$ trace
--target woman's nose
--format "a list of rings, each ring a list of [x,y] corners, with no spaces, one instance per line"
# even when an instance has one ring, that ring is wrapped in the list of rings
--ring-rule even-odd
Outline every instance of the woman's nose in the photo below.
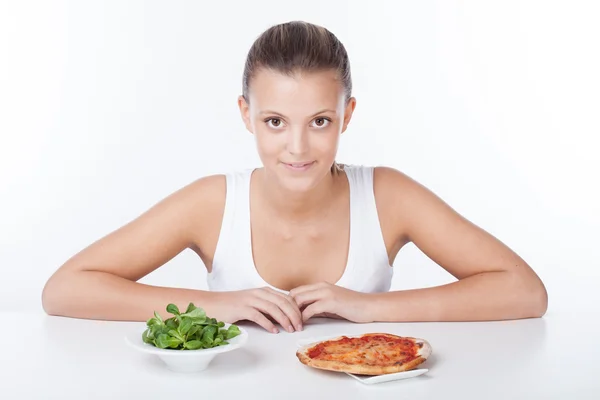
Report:
[[[299,155],[307,152],[309,147],[309,143],[308,132],[300,128],[295,129],[290,129],[288,132],[288,139],[287,144],[289,154],[295,154]]]

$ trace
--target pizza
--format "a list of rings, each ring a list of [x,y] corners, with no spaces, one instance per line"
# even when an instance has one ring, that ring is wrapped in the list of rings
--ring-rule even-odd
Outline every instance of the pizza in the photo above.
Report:
[[[410,337],[399,336],[387,333],[368,333],[356,336],[342,336],[317,342],[304,346],[296,351],[296,355],[300,362],[308,366],[320,369],[366,375],[379,375],[407,371],[415,368],[429,357],[432,350],[430,345],[426,340]]]

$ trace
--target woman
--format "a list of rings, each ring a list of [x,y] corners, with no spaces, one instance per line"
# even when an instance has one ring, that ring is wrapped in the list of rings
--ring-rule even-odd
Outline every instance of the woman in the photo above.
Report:
[[[214,317],[227,322],[250,320],[276,334],[278,325],[289,331],[301,330],[304,322],[316,315],[343,318],[356,322],[387,321],[468,321],[541,317],[547,309],[547,295],[544,285],[527,263],[500,241],[462,217],[429,190],[397,170],[385,167],[341,166],[335,162],[340,135],[346,130],[355,108],[348,57],[343,45],[325,28],[302,22],[290,22],[269,28],[256,40],[248,54],[243,79],[243,93],[237,100],[245,126],[255,137],[263,167],[236,173],[203,177],[174,193],[136,219],[94,243],[67,261],[48,281],[43,292],[43,306],[48,314],[83,318],[121,320],[144,320],[170,302],[185,308],[191,301]],[[412,243],[455,277],[458,281],[438,287],[390,292],[393,261],[405,244]],[[135,282],[188,248],[195,251],[207,267],[209,291],[150,286]]]

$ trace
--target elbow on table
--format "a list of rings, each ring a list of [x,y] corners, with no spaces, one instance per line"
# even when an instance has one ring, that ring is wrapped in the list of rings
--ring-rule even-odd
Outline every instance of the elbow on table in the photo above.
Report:
[[[525,318],[541,318],[546,314],[548,306],[548,293],[546,288],[542,281],[536,275],[535,279],[530,279],[528,283],[522,286],[524,288],[521,303],[522,309]]]
[[[544,285],[540,281],[540,286],[535,293],[536,302],[536,306],[534,309],[534,317],[541,317],[545,315],[547,311],[548,305],[548,294],[546,289]]]
[[[64,290],[60,288],[64,286],[61,276],[53,275],[46,283],[42,291],[41,297],[42,307],[45,313],[53,316],[64,315],[64,310],[62,306],[64,297]]]

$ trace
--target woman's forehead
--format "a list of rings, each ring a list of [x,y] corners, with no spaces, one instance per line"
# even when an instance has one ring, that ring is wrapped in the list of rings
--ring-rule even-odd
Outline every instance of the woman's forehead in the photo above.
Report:
[[[314,72],[303,72],[291,74],[284,74],[271,70],[261,69],[253,78],[249,89],[250,103],[257,112],[267,109],[284,113],[284,109],[292,110],[307,109],[308,113],[315,109],[338,109],[339,102],[343,102],[344,89],[334,70]]]

